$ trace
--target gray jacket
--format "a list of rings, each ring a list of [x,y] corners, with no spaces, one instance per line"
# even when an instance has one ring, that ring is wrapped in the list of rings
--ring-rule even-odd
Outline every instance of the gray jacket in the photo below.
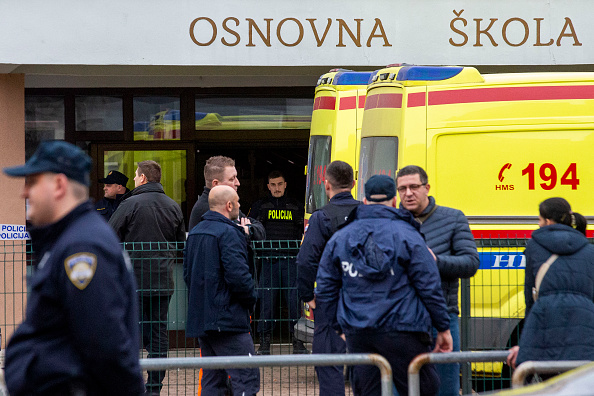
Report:
[[[458,306],[458,298],[459,278],[471,278],[477,271],[479,267],[479,257],[474,239],[467,219],[462,211],[444,206],[438,206],[436,210],[426,219],[421,223],[421,232],[425,235],[426,242],[437,258],[437,263],[442,283],[442,289],[450,313],[459,313]],[[430,202],[427,208],[421,214],[421,218],[432,210],[436,205],[434,197],[429,197]]]

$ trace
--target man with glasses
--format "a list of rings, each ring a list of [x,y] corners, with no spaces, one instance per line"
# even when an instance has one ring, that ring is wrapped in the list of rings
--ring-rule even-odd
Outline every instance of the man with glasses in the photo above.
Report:
[[[429,196],[430,187],[427,174],[420,166],[410,165],[400,169],[397,175],[397,190],[401,201],[400,207],[409,210],[421,225],[421,231],[425,236],[426,242],[435,256],[442,282],[442,288],[450,317],[450,328],[453,340],[453,352],[460,351],[460,341],[458,317],[458,291],[460,278],[471,278],[479,268],[479,258],[474,239],[463,211],[451,208],[437,205],[434,197]],[[460,364],[437,365],[438,372],[441,380],[440,396],[451,395],[459,395],[460,383]]]

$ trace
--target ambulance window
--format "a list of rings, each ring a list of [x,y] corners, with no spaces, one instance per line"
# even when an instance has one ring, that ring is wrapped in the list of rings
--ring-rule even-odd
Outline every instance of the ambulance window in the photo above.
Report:
[[[398,154],[398,137],[368,137],[361,140],[358,185],[358,199],[361,200],[365,197],[364,190],[364,184],[372,175],[381,174],[387,175],[394,178],[396,174]]]
[[[308,158],[307,178],[306,189],[306,212],[311,213],[325,205],[328,201],[325,191],[324,184],[324,180],[326,167],[330,162],[331,140],[331,136],[311,136]]]

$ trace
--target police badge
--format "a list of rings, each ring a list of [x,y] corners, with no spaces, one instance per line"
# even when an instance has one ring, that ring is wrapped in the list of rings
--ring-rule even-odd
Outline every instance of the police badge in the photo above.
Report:
[[[84,290],[90,282],[95,274],[97,263],[97,259],[94,254],[83,252],[84,253],[79,253],[69,256],[64,262],[65,269],[68,277],[73,284],[80,290]]]

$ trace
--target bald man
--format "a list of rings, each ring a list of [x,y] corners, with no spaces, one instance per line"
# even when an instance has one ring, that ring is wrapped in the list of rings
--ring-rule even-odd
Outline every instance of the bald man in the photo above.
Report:
[[[208,199],[209,211],[204,214],[200,223],[192,229],[188,237],[184,254],[184,277],[189,293],[189,298],[186,333],[188,337],[198,337],[202,356],[246,356],[255,354],[254,344],[250,334],[250,314],[256,302],[256,294],[254,281],[249,272],[247,246],[245,232],[242,227],[234,222],[239,215],[239,197],[233,188],[225,185],[212,187]],[[244,368],[246,369],[203,370],[202,384],[202,395],[224,394],[226,387],[226,380],[230,375],[233,394],[256,395],[260,387],[260,376],[258,368]]]

